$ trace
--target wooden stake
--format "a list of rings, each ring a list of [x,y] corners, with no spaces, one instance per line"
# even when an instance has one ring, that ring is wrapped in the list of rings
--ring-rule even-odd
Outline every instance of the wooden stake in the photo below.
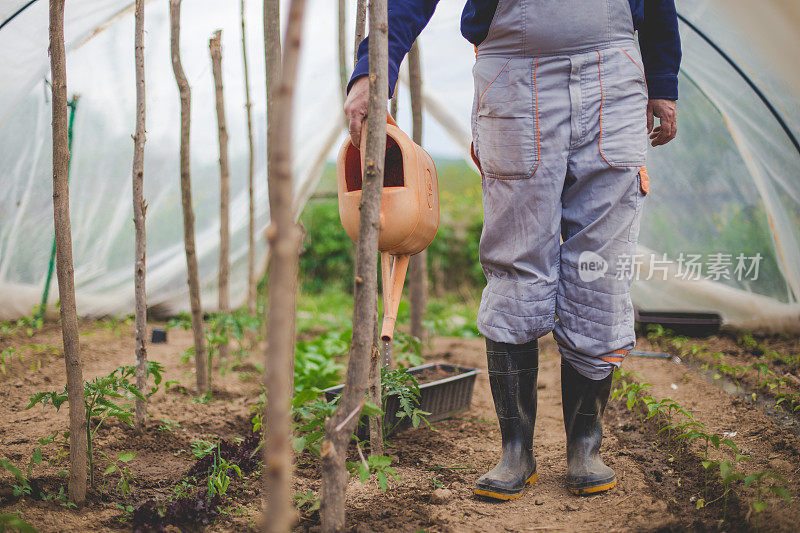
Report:
[[[353,55],[354,66],[358,60],[358,47],[365,37],[366,31],[366,24],[367,2],[366,0],[357,0],[355,30],[355,39]]]
[[[145,80],[144,39],[145,0],[135,0],[135,35],[134,39],[136,87],[136,128],[134,138],[134,151],[132,171],[133,208],[135,231],[135,266],[134,271],[135,293],[135,342],[136,376],[137,387],[142,394],[146,394],[147,385],[146,318],[146,227],[145,223],[146,209],[143,193],[144,150],[146,139],[146,103]],[[147,402],[137,398],[135,404],[136,425],[139,432],[143,431],[147,418]]]
[[[347,97],[347,88],[349,80],[348,75],[347,55],[346,44],[346,0],[338,0],[338,57],[339,67],[340,89],[343,104]],[[346,116],[345,123],[347,123]]]
[[[83,380],[76,309],[69,201],[68,168],[69,164],[66,75],[66,65],[64,35],[64,0],[49,0],[49,51],[51,60],[52,94],[53,196],[55,237],[57,256],[57,268],[62,336],[66,368],[70,426],[70,457],[69,498],[80,506],[85,502],[87,483],[87,440]]]
[[[228,145],[228,137],[225,114],[222,69],[221,30],[217,30],[209,41],[209,45],[215,89],[217,122],[218,122],[219,158],[220,174],[220,238],[218,280],[218,309],[221,314],[230,314],[229,279],[230,261],[229,257],[230,243],[229,214],[230,179]],[[219,353],[220,361],[228,356],[229,344],[221,344]]]
[[[386,0],[371,0],[370,5],[370,29],[369,50],[370,62],[369,85],[370,92],[366,132],[365,161],[355,273],[353,335],[344,390],[335,413],[326,423],[326,437],[321,451],[322,485],[321,519],[323,532],[343,532],[345,525],[345,492],[348,476],[344,465],[347,447],[359,417],[355,415],[347,424],[339,424],[363,401],[369,375],[370,355],[374,341],[374,327],[377,311],[377,244],[379,229],[379,217],[384,169],[386,129],[386,106],[388,95],[388,29]]]
[[[426,334],[423,325],[423,320],[427,303],[428,286],[427,281],[427,252],[424,250],[411,258],[410,265],[409,288],[411,324],[410,332],[412,336],[425,340]],[[415,40],[408,55],[408,60],[412,115],[413,119],[412,134],[413,141],[419,145],[422,145],[423,110],[421,64],[420,57],[419,43]]]
[[[378,318],[378,313],[376,311],[373,329],[373,342],[370,354],[368,386],[368,397],[370,402],[382,408],[382,391],[381,370],[383,366],[383,360],[379,345],[379,340],[381,323]],[[375,455],[384,455],[384,446],[383,415],[378,415],[369,418],[370,454]]]
[[[181,0],[170,0],[171,42],[171,54],[173,70],[180,95],[181,110],[180,171],[185,253],[186,257],[195,353],[196,380],[198,395],[204,395],[209,389],[208,362],[206,351],[200,296],[198,267],[195,246],[194,226],[195,220],[192,204],[190,160],[191,90],[183,69],[180,56],[180,16]]]
[[[395,86],[392,97],[390,103],[390,113],[392,117],[396,120],[397,119],[398,105],[398,93],[399,81]]]
[[[242,37],[242,47],[245,93],[245,108],[247,121],[249,157],[248,176],[249,208],[248,277],[247,310],[250,315],[255,315],[257,284],[255,266],[256,239],[255,198],[254,180],[255,166],[255,154],[252,112],[252,104],[250,92],[245,14],[245,0],[241,0],[240,5]]]
[[[293,103],[302,32],[305,0],[292,0],[289,10],[280,80],[274,92],[274,106],[270,112],[268,125],[272,162],[268,178],[271,223],[267,235],[271,256],[269,287],[269,306],[267,326],[267,348],[265,356],[265,383],[267,394],[265,413],[265,439],[263,469],[263,492],[265,496],[264,521],[266,531],[285,533],[293,526],[294,512],[291,498],[293,453],[291,447],[291,404],[293,381],[297,280],[301,234],[293,209],[294,194],[291,151]],[[268,42],[278,40],[279,25],[275,24],[272,33],[265,36]],[[277,12],[277,3],[268,10],[265,2],[265,29],[267,12]]]

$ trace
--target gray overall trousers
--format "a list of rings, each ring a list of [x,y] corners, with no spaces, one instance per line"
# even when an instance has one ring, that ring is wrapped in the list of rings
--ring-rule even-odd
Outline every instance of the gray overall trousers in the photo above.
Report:
[[[600,380],[618,366],[635,343],[631,294],[632,273],[629,266],[636,251],[642,205],[649,186],[644,168],[647,141],[646,122],[647,93],[641,58],[634,41],[634,29],[628,0],[500,0],[486,40],[477,49],[474,70],[475,91],[472,118],[473,154],[482,172],[484,224],[480,245],[480,259],[487,280],[478,315],[478,328],[485,337],[498,342],[522,344],[553,331],[562,355],[581,375]]]

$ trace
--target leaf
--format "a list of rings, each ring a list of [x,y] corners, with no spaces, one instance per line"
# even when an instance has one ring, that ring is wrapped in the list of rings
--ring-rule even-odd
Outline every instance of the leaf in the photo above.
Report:
[[[113,464],[107,468],[104,472],[103,475],[108,475],[116,471],[117,469],[117,465],[115,464]]]
[[[363,465],[363,463],[358,463],[358,468],[357,473],[358,471],[359,478],[362,483],[366,481],[368,479],[370,472],[368,468]]]
[[[389,457],[380,455],[370,455],[367,461],[369,466],[373,468],[382,468],[390,466],[393,458]]]
[[[137,452],[126,452],[128,453],[123,453],[119,454],[118,458],[120,462],[126,463],[131,461],[137,454]]]
[[[382,416],[384,413],[382,409],[374,403],[368,400],[367,399],[361,413],[365,416],[371,417]]]
[[[696,503],[696,509],[700,509],[704,507],[705,507],[705,501],[703,498],[699,498]]]
[[[295,452],[300,454],[306,447],[307,441],[306,437],[292,437],[292,446]]]
[[[23,474],[18,468],[9,461],[6,458],[0,459],[0,467],[2,467],[9,471],[16,479],[19,483],[27,483]]]
[[[378,479],[378,483],[382,490],[385,491],[388,489],[388,482],[386,476],[383,471],[378,471],[377,474]]]
[[[787,488],[783,486],[770,486],[769,490],[786,501],[787,503],[792,504],[792,497]]]

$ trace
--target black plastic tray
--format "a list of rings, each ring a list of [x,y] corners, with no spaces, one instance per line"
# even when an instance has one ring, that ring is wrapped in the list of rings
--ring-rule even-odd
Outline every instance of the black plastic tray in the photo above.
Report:
[[[477,369],[444,363],[435,362],[409,368],[408,372],[413,375],[418,374],[427,369],[438,367],[448,372],[452,372],[453,376],[419,385],[421,395],[419,405],[420,410],[432,413],[425,418],[431,422],[446,419],[469,408],[471,401],[476,377],[481,371]],[[385,426],[397,423],[396,413],[400,407],[396,396],[390,396],[387,400],[386,412],[384,414]],[[362,416],[356,433],[359,439],[363,440],[367,439],[369,434],[367,418]],[[338,385],[324,390],[326,400],[330,401],[342,392],[343,385]],[[405,419],[394,427],[390,434],[396,433],[411,427],[411,421]]]
[[[679,334],[692,337],[706,337],[717,333],[722,325],[722,319],[719,314],[710,312],[653,311],[636,310],[636,319],[643,331],[647,324],[658,324]]]

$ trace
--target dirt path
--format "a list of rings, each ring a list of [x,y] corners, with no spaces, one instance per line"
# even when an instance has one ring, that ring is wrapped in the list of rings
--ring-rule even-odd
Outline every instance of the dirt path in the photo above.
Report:
[[[602,452],[620,478],[619,488],[606,494],[588,498],[578,498],[569,493],[564,485],[566,467],[565,440],[561,407],[560,360],[552,338],[542,341],[539,386],[539,403],[534,445],[540,479],[519,499],[503,503],[495,503],[475,498],[472,493],[473,480],[493,466],[500,453],[499,435],[487,377],[483,341],[479,339],[467,340],[439,339],[434,343],[431,358],[479,368],[483,371],[478,377],[472,409],[461,418],[436,424],[438,433],[422,430],[406,432],[395,441],[405,483],[400,489],[376,497],[371,490],[369,496],[353,501],[349,519],[366,530],[391,531],[410,531],[422,529],[450,531],[531,531],[554,530],[584,531],[611,530],[647,530],[679,524],[679,520],[650,488],[647,476],[632,458],[609,452],[617,447],[617,440],[613,435],[606,438]],[[436,505],[428,501],[434,485],[434,478],[454,494],[446,504]],[[358,482],[351,482],[352,496],[359,496]],[[453,470],[439,469],[451,466],[465,469]]]
[[[617,402],[607,412],[602,453],[619,477],[618,487],[605,494],[587,498],[574,497],[564,488],[565,447],[561,405],[559,356],[551,338],[542,341],[535,447],[540,478],[521,498],[502,504],[476,499],[471,493],[474,480],[494,465],[501,451],[486,369],[482,339],[436,339],[425,358],[480,368],[471,409],[458,417],[435,424],[436,432],[425,429],[408,431],[393,439],[387,453],[395,457],[402,483],[391,482],[390,490],[382,493],[373,480],[363,484],[353,479],[348,488],[348,523],[355,531],[588,531],[716,530],[722,514],[720,503],[696,510],[702,469],[692,456],[682,460],[688,465],[680,469],[653,431],[643,431],[634,415]],[[249,411],[259,393],[252,364],[222,377],[216,374],[215,388],[218,400],[207,404],[195,403],[185,392],[194,382],[190,364],[181,362],[180,354],[192,344],[187,332],[171,331],[169,344],[150,346],[149,357],[165,364],[168,379],[182,382],[155,396],[151,406],[153,421],[142,438],[125,426],[111,424],[97,441],[103,452],[137,451],[131,466],[137,481],[129,499],[95,497],[84,510],[67,510],[54,503],[12,497],[8,472],[0,471],[0,512],[21,511],[23,517],[43,531],[129,530],[116,503],[136,505],[149,498],[168,496],[193,463],[190,453],[192,439],[232,439],[250,432]],[[722,391],[685,366],[666,361],[630,357],[625,366],[653,384],[651,395],[676,399],[712,430],[730,435],[743,451],[754,457],[748,470],[770,469],[786,477],[796,497],[800,481],[798,470],[800,447],[795,428],[784,428],[755,407]],[[18,368],[0,382],[0,454],[25,465],[37,438],[66,425],[67,409],[23,409],[33,391],[63,388],[63,359],[44,355],[39,371]],[[86,378],[96,377],[132,360],[133,337],[126,327],[118,335],[84,324],[93,333],[82,338]],[[258,476],[236,481],[225,513],[210,529],[214,531],[247,531],[257,527],[260,513]],[[792,531],[800,518],[800,506],[792,508],[772,503],[759,519],[762,530]],[[296,468],[295,491],[319,490],[319,471],[315,461],[304,456]],[[746,518],[747,498],[734,495],[730,502],[725,530],[751,530]],[[33,472],[44,489],[54,492],[62,484],[57,468],[44,465]],[[57,330],[37,333],[33,340],[17,339],[3,342],[60,345]],[[300,512],[297,531],[318,529],[318,513]],[[452,494],[444,503],[433,504],[429,498],[436,487],[448,488]],[[158,428],[163,418],[179,424],[170,431]]]

